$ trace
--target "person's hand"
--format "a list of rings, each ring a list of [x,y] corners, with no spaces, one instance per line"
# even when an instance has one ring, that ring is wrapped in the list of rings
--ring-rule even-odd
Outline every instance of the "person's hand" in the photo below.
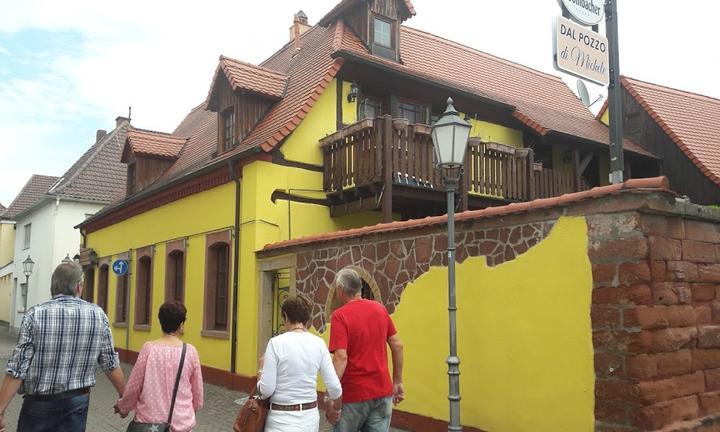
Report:
[[[5,418],[4,414],[0,414],[0,432],[6,432],[6,427]]]
[[[393,404],[396,405],[403,401],[405,399],[404,388],[402,383],[395,383],[393,387]]]
[[[326,418],[328,422],[332,425],[333,425],[337,424],[339,420],[341,415],[341,411],[340,410],[336,410],[331,402],[327,408],[326,411]]]
[[[116,403],[113,408],[114,408],[115,413],[121,416],[121,418],[126,418],[128,414],[128,412],[124,412],[119,408],[118,403]],[[2,432],[1,430],[0,432]]]

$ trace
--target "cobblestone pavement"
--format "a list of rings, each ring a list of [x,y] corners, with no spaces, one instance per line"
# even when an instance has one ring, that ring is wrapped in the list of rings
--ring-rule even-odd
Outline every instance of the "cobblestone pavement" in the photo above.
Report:
[[[205,402],[204,407],[198,414],[196,431],[201,432],[232,431],[232,424],[239,408],[238,401],[247,396],[245,393],[233,391],[215,385],[205,384]],[[113,406],[116,400],[116,393],[107,379],[100,373],[97,378],[97,385],[92,392],[87,427],[88,432],[124,432],[131,418],[123,419],[113,413]],[[0,365],[4,370],[5,366],[15,344],[16,340],[8,335],[6,327],[0,327]],[[9,432],[15,431],[22,401],[21,397],[16,396],[11,403],[6,413],[6,417]],[[331,431],[329,425],[325,423],[320,426],[320,432],[326,432]],[[123,364],[123,369],[127,378],[131,367]],[[403,432],[398,429],[391,429],[391,432]]]

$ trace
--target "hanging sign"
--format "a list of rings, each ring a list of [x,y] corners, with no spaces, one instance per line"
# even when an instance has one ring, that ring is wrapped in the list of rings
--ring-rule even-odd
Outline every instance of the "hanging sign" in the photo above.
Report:
[[[604,18],[604,0],[558,0],[568,11],[574,19],[583,24],[592,26],[599,23]]]
[[[127,274],[129,267],[128,263],[126,260],[118,259],[113,262],[112,267],[113,272],[118,276],[122,276],[126,274]]]
[[[608,39],[598,33],[579,25],[568,19],[558,16],[555,23],[553,34],[554,65],[556,69],[607,87],[609,81],[609,62]]]

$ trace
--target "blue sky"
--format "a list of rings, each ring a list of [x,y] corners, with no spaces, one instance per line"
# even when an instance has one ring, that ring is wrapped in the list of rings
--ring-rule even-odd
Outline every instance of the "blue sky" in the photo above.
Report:
[[[0,199],[0,203],[8,205],[33,173],[60,176],[93,143],[96,129],[112,130],[116,116],[127,115],[127,106],[132,105],[134,126],[171,132],[187,112],[205,99],[220,53],[257,64],[286,42],[293,14],[302,8],[314,24],[340,0],[274,0],[269,8],[266,3],[216,0],[197,2],[126,0],[123,4],[93,0],[26,0],[8,5],[11,0],[0,0]],[[720,14],[720,1],[699,0],[681,8],[669,0],[620,0],[621,72],[634,77],[720,98],[720,81],[716,78],[720,63],[715,43],[718,39],[715,20]],[[560,12],[556,0],[487,1],[465,0],[442,2],[435,0],[412,0],[418,15],[405,24],[559,76],[552,68],[551,26],[553,18]],[[590,85],[592,99],[604,89]],[[566,82],[574,89],[574,78],[566,77]]]

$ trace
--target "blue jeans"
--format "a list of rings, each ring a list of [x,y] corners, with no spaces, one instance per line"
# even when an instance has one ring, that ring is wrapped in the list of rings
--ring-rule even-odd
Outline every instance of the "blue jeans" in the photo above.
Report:
[[[388,432],[390,427],[392,412],[392,396],[355,403],[351,403],[343,404],[339,422],[334,427],[333,432]]]
[[[51,401],[37,401],[26,398],[23,403],[18,422],[17,432],[85,432],[89,402],[89,394],[84,394],[67,399]]]

